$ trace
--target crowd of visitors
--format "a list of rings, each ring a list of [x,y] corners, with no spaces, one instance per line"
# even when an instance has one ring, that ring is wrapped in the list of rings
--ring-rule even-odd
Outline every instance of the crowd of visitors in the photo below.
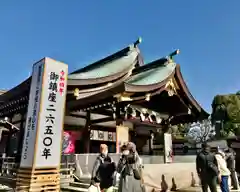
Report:
[[[121,147],[121,156],[119,162],[116,164],[113,160],[108,154],[108,146],[104,144],[100,144],[100,155],[96,158],[92,173],[91,184],[89,188],[89,192],[114,192],[114,186],[118,186],[118,192],[144,192],[144,188],[141,182],[141,167],[142,169],[141,160],[136,150],[136,146],[133,142],[128,142]],[[210,146],[205,143],[203,143],[201,152],[197,155],[196,162],[196,166],[198,175],[201,181],[202,189],[203,192],[207,192],[209,187],[211,192],[217,192],[217,185],[219,184],[222,192],[228,192],[232,189],[238,189],[239,187],[237,175],[235,169],[235,152],[231,148],[225,149],[220,149],[219,147],[213,151]]]
[[[217,192],[217,184],[220,184],[221,191],[224,192],[229,192],[231,188],[234,189],[238,189],[239,187],[237,176],[235,169],[235,155],[234,151],[230,148],[223,150],[225,149],[220,149],[219,147],[214,151],[212,151],[210,146],[205,143],[202,146],[202,150],[197,156],[196,160],[196,164],[197,172],[201,181],[202,186],[202,190],[203,192],[207,192],[209,187],[211,192]],[[228,184],[231,183],[231,185]]]
[[[141,161],[136,149],[136,145],[132,142],[128,142],[121,147],[121,156],[119,161],[117,165],[115,163],[112,158],[108,154],[108,146],[104,144],[100,144],[100,153],[95,162],[92,173],[91,184],[89,188],[89,192],[102,192],[100,191],[109,192],[114,192],[114,186],[118,186],[118,192],[143,192],[144,189],[141,183],[141,167],[142,169]]]

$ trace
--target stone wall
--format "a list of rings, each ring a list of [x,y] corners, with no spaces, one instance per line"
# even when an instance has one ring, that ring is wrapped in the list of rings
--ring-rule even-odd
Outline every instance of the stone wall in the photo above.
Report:
[[[143,175],[143,181],[147,187],[147,191],[151,191],[152,188],[161,188],[162,176],[164,176],[169,189],[172,187],[172,179],[174,178],[175,183],[177,188],[186,188],[191,186],[192,180],[192,175],[197,185],[199,182],[196,172],[196,167],[195,162],[196,156],[174,156],[174,163],[168,164],[163,164],[163,157],[159,156],[139,156],[142,158],[144,166]],[[91,177],[89,176],[92,171],[93,165],[96,158],[98,154],[76,154],[75,159],[77,166],[77,170],[76,174],[78,177],[85,176]],[[118,162],[120,155],[118,154],[110,154],[114,161]]]
[[[199,181],[198,177],[196,173],[196,167],[195,163],[173,163],[171,164],[145,164],[144,166],[143,175],[144,183],[147,188],[147,191],[151,191],[152,188],[161,189],[161,186],[166,182],[169,190],[173,187],[175,187],[179,189],[187,188],[191,186],[192,182],[194,182],[198,185]],[[176,186],[173,185],[175,182]]]

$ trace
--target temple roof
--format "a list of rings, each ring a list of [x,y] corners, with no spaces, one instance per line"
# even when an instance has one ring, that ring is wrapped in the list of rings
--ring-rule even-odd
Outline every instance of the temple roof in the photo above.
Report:
[[[121,50],[103,59],[85,67],[74,72],[68,75],[68,85],[92,85],[104,83],[113,81],[122,77],[125,75],[134,68],[139,66],[142,64],[141,61],[140,51],[137,46],[140,41],[136,41],[136,42]]]
[[[93,67],[81,70],[77,72],[73,73],[68,76],[68,80],[70,81],[70,84],[74,84],[73,83],[76,79],[78,84],[87,84],[89,83],[94,84],[105,83],[103,82],[114,80],[121,76],[125,74],[132,68],[136,65],[138,60],[137,60],[139,52],[138,49],[134,48],[126,52],[126,54],[119,58],[114,59],[107,62],[103,62],[101,66],[97,65],[93,66]]]
[[[123,49],[111,55],[92,64],[68,74],[67,101],[67,110],[72,111],[81,109],[105,100],[111,98],[115,101],[117,97],[128,97],[129,101],[142,101],[146,102],[146,95],[148,94],[155,98],[155,100],[159,100],[155,95],[160,95],[163,91],[168,92],[173,91],[177,98],[174,97],[170,102],[178,99],[186,109],[190,109],[196,113],[204,113],[206,117],[207,114],[201,107],[193,97],[189,91],[182,77],[179,65],[174,62],[173,57],[174,55],[178,54],[178,50],[166,56],[147,64],[144,64],[140,50],[138,47],[140,40],[137,41]],[[0,95],[0,102],[4,103],[0,106],[0,116],[14,111],[5,112],[7,108],[16,106],[20,109],[19,103],[23,103],[25,109],[28,99],[31,77],[4,94]]]
[[[174,74],[176,67],[176,63],[172,62],[171,60],[169,63],[167,59],[160,59],[162,60],[155,61],[138,68],[135,72],[130,78],[125,81],[125,91],[134,92],[142,92],[147,91],[147,92],[152,90],[157,89],[162,86],[163,83],[167,80]]]
[[[126,84],[140,86],[145,86],[157,84],[160,82],[161,82],[168,78],[174,71],[176,67],[176,64],[174,63],[170,63],[166,65],[161,65],[157,67],[153,68],[149,68],[148,70],[140,71],[140,72],[133,75],[126,81]]]

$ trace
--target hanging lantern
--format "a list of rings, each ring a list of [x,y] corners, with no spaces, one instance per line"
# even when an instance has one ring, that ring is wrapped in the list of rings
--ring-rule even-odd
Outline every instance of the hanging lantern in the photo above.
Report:
[[[156,116],[153,114],[152,113],[149,117],[151,123],[155,122],[156,124]]]
[[[145,115],[145,121],[151,122],[149,113],[148,113],[143,114]]]
[[[150,93],[145,95],[145,99],[146,101],[150,101],[151,97],[151,94]]]
[[[136,119],[136,111],[137,110],[133,109],[132,108],[131,119]]]
[[[127,120],[127,107],[125,107],[124,110],[124,119]]]
[[[142,122],[145,121],[145,115],[142,113],[140,113],[140,118]]]
[[[114,106],[116,105],[112,106],[113,115],[113,119],[116,119],[116,106]]]
[[[158,115],[154,116],[156,117],[156,123],[159,124],[163,121],[162,120],[160,116]]]

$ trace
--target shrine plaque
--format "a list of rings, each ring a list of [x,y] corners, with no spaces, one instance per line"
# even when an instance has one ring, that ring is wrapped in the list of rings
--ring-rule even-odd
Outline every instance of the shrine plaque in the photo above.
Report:
[[[49,58],[45,58],[33,65],[33,70],[30,89],[28,109],[27,113],[24,138],[21,158],[20,167],[27,168],[59,168],[60,165],[62,136],[65,111],[66,90],[67,84],[68,66],[65,64]]]
[[[98,131],[97,130],[93,130],[93,140],[98,140]]]
[[[113,132],[108,132],[108,141],[113,141]]]
[[[112,131],[113,141],[116,142],[116,134],[117,133],[113,132]]]
[[[98,140],[103,141],[104,139],[104,132],[102,131],[98,131]]]
[[[93,140],[94,136],[94,130],[91,130],[90,133],[90,140]]]
[[[102,140],[106,141],[110,141],[108,139],[108,131],[104,131],[104,139]]]

